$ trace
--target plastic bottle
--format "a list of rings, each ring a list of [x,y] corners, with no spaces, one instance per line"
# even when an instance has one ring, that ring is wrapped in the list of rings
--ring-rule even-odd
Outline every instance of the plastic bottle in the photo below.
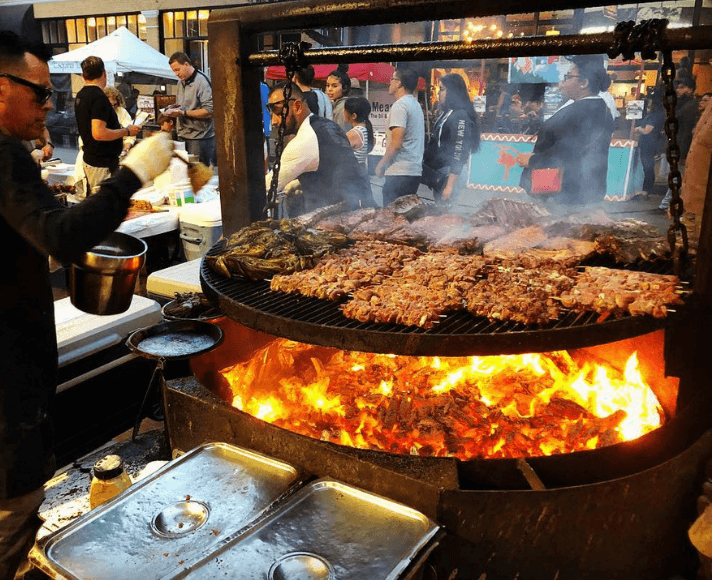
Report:
[[[89,501],[91,510],[116,496],[124,490],[131,486],[131,480],[128,474],[125,472],[122,460],[118,455],[107,455],[95,463],[93,469],[93,477],[91,483],[89,495]]]

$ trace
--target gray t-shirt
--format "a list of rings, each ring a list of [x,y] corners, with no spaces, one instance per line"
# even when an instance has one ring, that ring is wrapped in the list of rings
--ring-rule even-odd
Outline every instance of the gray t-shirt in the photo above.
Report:
[[[196,69],[191,77],[185,81],[178,81],[176,96],[176,102],[184,110],[206,109],[209,113],[213,114],[213,98],[211,84],[205,75]],[[213,138],[215,135],[213,119],[197,119],[190,117],[184,116],[177,119],[177,134],[182,139],[200,139]]]
[[[405,133],[402,147],[395,155],[392,162],[385,171],[385,175],[402,176],[420,176],[422,172],[422,163],[425,141],[425,128],[423,112],[416,98],[411,94],[406,94],[395,102],[390,110],[388,122],[389,131],[396,127],[405,127]]]

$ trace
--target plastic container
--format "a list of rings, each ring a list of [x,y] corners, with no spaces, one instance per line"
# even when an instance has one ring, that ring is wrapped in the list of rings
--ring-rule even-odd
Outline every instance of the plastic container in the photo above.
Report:
[[[186,259],[190,261],[203,257],[207,252],[219,239],[222,235],[222,219],[220,199],[216,198],[210,201],[184,207],[180,214],[180,234]]]
[[[131,486],[132,482],[128,474],[125,472],[122,460],[118,455],[108,455],[94,463],[93,476],[90,488],[89,499],[90,507],[92,509],[112,499]]]
[[[189,182],[181,182],[170,187],[168,195],[170,205],[180,207],[184,206],[187,204],[191,204],[195,203],[194,193]]]

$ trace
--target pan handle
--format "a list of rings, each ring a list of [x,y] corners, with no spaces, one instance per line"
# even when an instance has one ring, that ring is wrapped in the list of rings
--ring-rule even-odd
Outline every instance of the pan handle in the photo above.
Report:
[[[154,383],[160,386],[163,381],[163,372],[166,358],[159,358],[150,380],[136,419],[132,433],[132,442],[135,442],[137,436],[144,417],[144,411],[148,400],[149,400],[154,388]]]

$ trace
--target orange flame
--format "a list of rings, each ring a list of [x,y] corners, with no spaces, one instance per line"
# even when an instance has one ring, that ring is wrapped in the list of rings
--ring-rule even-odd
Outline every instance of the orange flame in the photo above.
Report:
[[[659,427],[665,418],[659,402],[640,374],[636,352],[630,357],[623,373],[599,364],[576,362],[568,352],[478,357],[414,357],[342,351],[277,338],[248,361],[220,371],[233,389],[233,406],[261,419],[300,434],[344,445],[399,453],[457,457],[463,459],[552,455],[602,447],[638,437]]]

